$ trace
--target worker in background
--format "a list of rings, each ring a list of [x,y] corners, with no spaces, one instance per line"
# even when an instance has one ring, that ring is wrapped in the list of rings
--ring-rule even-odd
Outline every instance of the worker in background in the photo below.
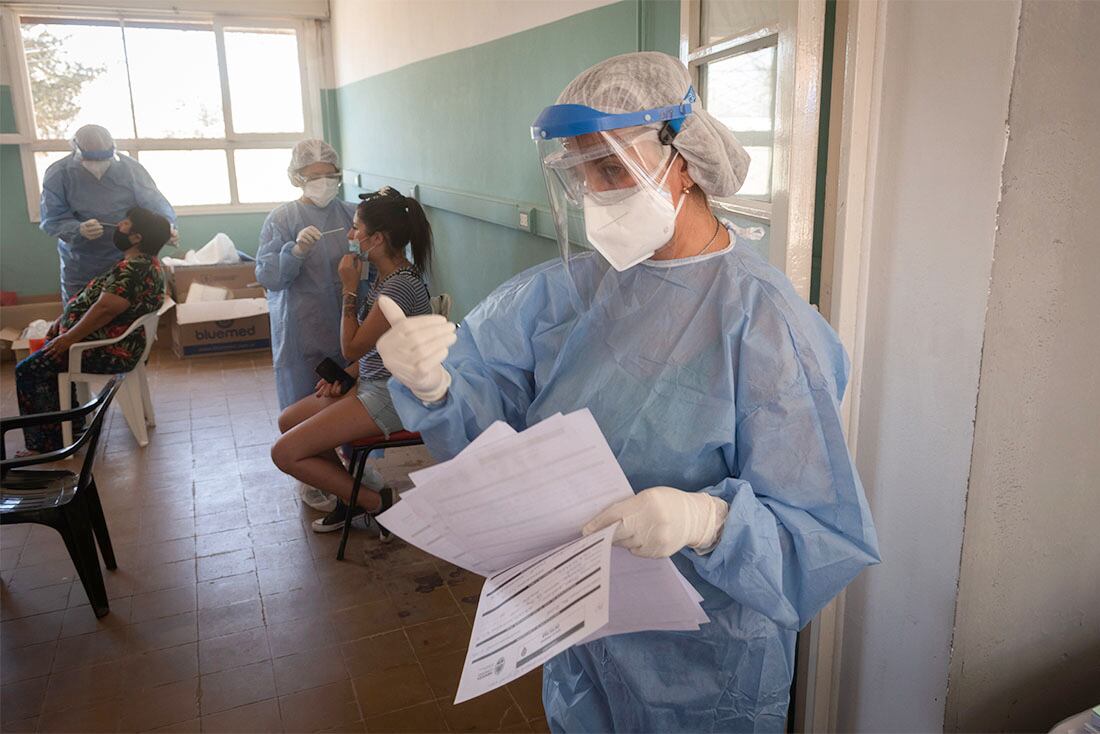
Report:
[[[351,229],[356,206],[338,197],[341,180],[338,154],[327,142],[317,139],[306,139],[294,146],[288,168],[288,177],[293,185],[302,189],[301,197],[278,207],[269,214],[262,227],[256,261],[256,280],[267,290],[277,395],[281,411],[315,392],[318,381],[317,365],[329,357],[341,366],[348,364],[341,354],[340,334],[341,318],[341,282],[338,272],[339,261],[350,251],[346,233]],[[299,492],[304,502],[318,511],[329,512],[336,506],[336,499],[303,484]],[[367,485],[381,484],[373,470]],[[365,263],[363,270],[365,279],[374,271]]]
[[[136,206],[144,208],[164,217],[172,224],[170,245],[178,245],[179,235],[175,226],[176,214],[145,168],[132,158],[117,153],[115,143],[109,131],[99,125],[86,125],[78,129],[71,142],[72,153],[51,165],[44,174],[40,204],[41,230],[58,239],[60,262],[62,302],[67,302],[95,277],[109,271],[123,256],[113,243],[114,227],[125,218],[127,211]]]
[[[533,124],[563,258],[528,270],[497,289],[468,315],[457,332],[439,316],[398,317],[377,343],[403,427],[421,434],[436,460],[450,459],[498,419],[521,431],[557,413],[591,410],[636,494],[605,509],[577,532],[586,534],[614,526],[614,543],[641,557],[670,559],[701,596],[710,621],[695,631],[655,631],[611,636],[567,649],[544,665],[543,700],[549,726],[554,732],[784,732],[799,629],[880,554],[870,512],[844,437],[840,408],[850,366],[836,334],[783,275],[750,248],[738,244],[731,225],[715,218],[707,199],[736,194],[747,172],[749,156],[730,131],[699,106],[685,65],[664,53],[636,53],[611,58],[580,74]],[[568,234],[582,223],[590,248],[576,246]]]

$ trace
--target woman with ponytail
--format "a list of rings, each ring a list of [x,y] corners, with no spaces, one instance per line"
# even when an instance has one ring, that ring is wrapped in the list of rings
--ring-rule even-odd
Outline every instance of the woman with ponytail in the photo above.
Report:
[[[358,379],[355,387],[345,391],[340,383],[317,382],[316,393],[289,406],[279,417],[281,436],[272,448],[272,460],[283,471],[309,485],[339,497],[335,510],[312,524],[316,532],[330,532],[344,527],[353,480],[337,456],[336,447],[359,438],[403,430],[386,385],[389,375],[374,346],[391,325],[377,302],[382,295],[394,301],[406,317],[431,314],[430,296],[423,279],[430,265],[433,245],[431,229],[420,203],[388,187],[362,196],[347,237],[352,251],[342,259],[338,270],[343,290],[340,341],[342,355],[349,361],[348,374]],[[395,497],[391,487],[383,487],[380,492],[369,490],[360,492],[355,514],[377,514],[392,505]],[[366,302],[357,310],[356,297],[365,259],[378,273]],[[388,541],[390,535],[382,529],[381,538]]]

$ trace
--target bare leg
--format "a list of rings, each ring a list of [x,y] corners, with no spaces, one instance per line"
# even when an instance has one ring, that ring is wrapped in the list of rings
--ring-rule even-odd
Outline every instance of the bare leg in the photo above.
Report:
[[[298,419],[293,425],[286,425],[286,430],[272,448],[272,459],[281,470],[309,485],[336,495],[346,502],[350,499],[353,479],[336,458],[335,447],[359,438],[383,433],[353,393],[338,399],[328,399],[330,403],[306,416],[306,406],[289,416],[287,422]],[[358,505],[371,512],[381,508],[381,497],[376,491],[360,491]],[[286,409],[280,419],[280,429],[284,428],[284,416],[311,398],[307,398]]]

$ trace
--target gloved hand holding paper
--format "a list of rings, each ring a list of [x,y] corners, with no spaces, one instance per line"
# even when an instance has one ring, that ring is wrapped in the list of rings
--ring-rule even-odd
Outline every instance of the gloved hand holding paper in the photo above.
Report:
[[[700,605],[701,598],[667,558],[640,558],[611,545],[617,523],[580,538],[579,529],[607,508],[635,495],[589,411],[583,410],[564,416],[556,415],[519,434],[503,423],[494,424],[456,458],[409,475],[416,487],[401,494],[403,500],[378,518],[385,527],[415,546],[488,579],[482,591],[456,703],[480,695],[523,675],[567,647],[611,634],[648,630],[694,630],[708,620]]]

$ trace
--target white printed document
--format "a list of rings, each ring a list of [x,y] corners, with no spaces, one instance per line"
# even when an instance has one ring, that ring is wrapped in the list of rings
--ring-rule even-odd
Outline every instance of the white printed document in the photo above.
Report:
[[[650,630],[694,630],[709,620],[700,605],[702,599],[668,559],[644,559],[611,545],[615,526],[582,538],[578,530],[606,507],[634,493],[591,414],[584,410],[549,418],[519,434],[504,423],[495,423],[454,459],[410,474],[416,486],[378,518],[389,530],[424,551],[486,578],[455,703],[483,694],[518,677],[571,646],[610,635]]]

